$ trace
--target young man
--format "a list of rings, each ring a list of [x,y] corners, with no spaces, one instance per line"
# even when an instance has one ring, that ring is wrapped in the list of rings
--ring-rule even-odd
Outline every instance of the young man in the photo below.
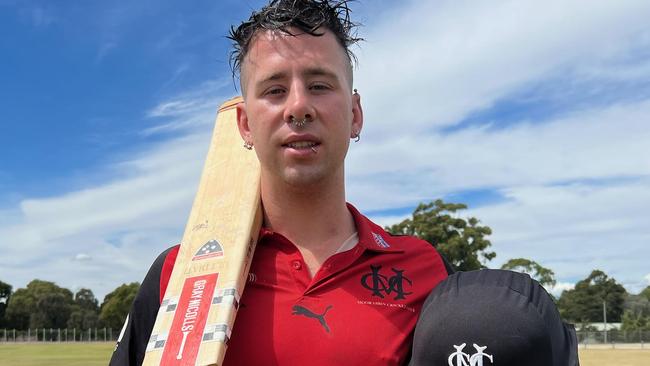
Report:
[[[352,55],[347,48],[357,40],[350,33],[353,28],[345,1],[274,0],[233,31],[230,37],[235,41],[234,68],[239,71],[244,103],[238,106],[238,126],[246,148],[255,150],[261,164],[261,192],[264,222],[224,363],[228,365],[401,365],[407,360],[415,326],[422,303],[435,285],[448,276],[448,270],[443,260],[430,244],[412,237],[392,237],[345,202],[344,161],[351,139],[359,138],[364,123],[360,97],[353,89]],[[140,364],[178,248],[174,247],[159,256],[149,272],[135,301],[112,361],[113,365]]]

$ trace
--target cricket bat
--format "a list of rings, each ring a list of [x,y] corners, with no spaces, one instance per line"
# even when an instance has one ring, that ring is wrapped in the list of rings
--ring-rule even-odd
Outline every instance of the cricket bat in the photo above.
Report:
[[[250,265],[262,220],[260,193],[260,171],[259,162],[254,152],[245,149],[237,128],[237,104],[243,102],[240,96],[225,102],[219,109],[213,135],[197,192],[185,230],[176,261],[147,346],[143,366],[160,365],[221,365],[223,360]]]

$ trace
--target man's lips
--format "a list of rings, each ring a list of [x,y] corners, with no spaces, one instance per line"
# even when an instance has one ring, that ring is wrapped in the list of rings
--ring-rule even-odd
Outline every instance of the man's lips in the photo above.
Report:
[[[288,148],[299,150],[314,150],[319,144],[320,146],[320,141],[316,137],[309,135],[293,135],[288,137],[282,145],[283,147]]]
[[[293,142],[282,145],[285,147],[289,147],[295,149],[310,149],[315,146],[320,145],[316,142],[310,141],[295,141],[297,142]]]

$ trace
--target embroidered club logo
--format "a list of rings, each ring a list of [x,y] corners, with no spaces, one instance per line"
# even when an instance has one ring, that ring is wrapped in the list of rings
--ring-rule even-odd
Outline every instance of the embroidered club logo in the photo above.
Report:
[[[207,259],[208,258],[219,257],[223,256],[223,248],[217,240],[210,240],[201,247],[196,253],[192,259],[192,261]]]
[[[361,285],[365,288],[371,291],[372,296],[382,298],[394,294],[394,300],[402,300],[412,293],[405,290],[405,284],[412,287],[412,281],[403,274],[404,270],[391,268],[393,275],[390,277],[380,272],[382,266],[376,266],[370,265],[371,271],[372,272],[364,274],[361,278]]]
[[[483,366],[488,363],[484,363],[484,359],[489,360],[489,364],[493,364],[493,356],[484,352],[488,346],[479,346],[476,344],[472,344],[476,351],[477,352],[471,355],[462,351],[466,347],[466,343],[462,343],[460,346],[454,345],[453,347],[457,350],[448,357],[448,366]]]

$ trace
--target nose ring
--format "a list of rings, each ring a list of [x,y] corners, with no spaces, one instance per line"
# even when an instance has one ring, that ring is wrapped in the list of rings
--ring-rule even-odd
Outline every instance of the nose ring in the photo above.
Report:
[[[307,116],[301,120],[296,119],[294,116],[290,116],[290,118],[289,123],[294,125],[297,127],[303,127],[309,122],[311,122],[311,118],[308,116]]]

